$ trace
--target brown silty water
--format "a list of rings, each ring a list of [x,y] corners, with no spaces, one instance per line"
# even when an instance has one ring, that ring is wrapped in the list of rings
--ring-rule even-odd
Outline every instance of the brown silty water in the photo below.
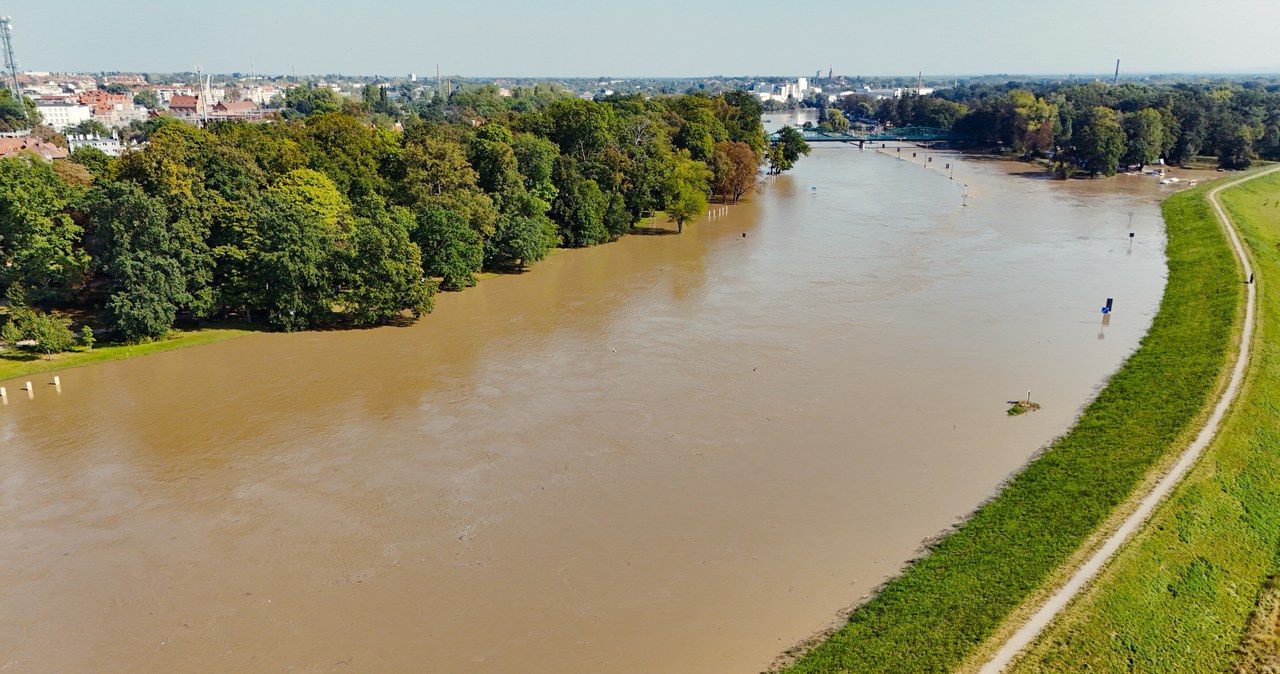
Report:
[[[955,177],[872,151],[824,147],[726,216],[692,224],[683,235],[632,236],[612,245],[557,254],[524,274],[485,280],[478,288],[439,297],[437,312],[409,328],[249,336],[233,342],[62,372],[62,394],[45,387],[0,409],[0,672],[755,672],[902,567],[921,545],[990,496],[1002,480],[1069,424],[1081,406],[1138,343],[1157,305],[1165,277],[1159,187],[1148,177],[1062,183],[1015,175],[1025,165],[962,161]],[[1043,411],[1010,420],[1004,404],[1029,390]],[[1117,307],[1104,333],[1099,308],[1109,296]]]

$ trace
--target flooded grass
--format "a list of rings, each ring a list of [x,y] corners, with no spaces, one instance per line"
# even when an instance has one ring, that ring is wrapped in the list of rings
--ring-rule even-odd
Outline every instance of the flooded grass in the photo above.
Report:
[[[1074,427],[1014,478],[1000,494],[852,613],[847,624],[784,670],[788,672],[947,672],[958,665],[1111,515],[1159,460],[1179,449],[1218,387],[1243,310],[1243,293],[1236,262],[1204,196],[1205,187],[1176,194],[1163,204],[1168,236],[1169,277],[1160,309],[1140,346],[1083,413]]]
[[[1221,192],[1222,202],[1244,234],[1258,275],[1259,321],[1250,373],[1237,404],[1203,458],[1135,540],[1124,549],[1091,590],[1055,623],[1017,666],[1019,672],[1135,671],[1170,672],[1271,672],[1280,658],[1275,577],[1280,571],[1280,498],[1280,430],[1275,422],[1280,413],[1280,173]]]
[[[46,372],[84,366],[97,363],[142,356],[182,348],[213,343],[249,334],[255,331],[240,329],[206,329],[193,331],[173,331],[168,338],[144,344],[118,344],[99,342],[91,351],[79,348],[75,351],[54,355],[50,357],[22,351],[10,350],[0,352],[0,381]]]

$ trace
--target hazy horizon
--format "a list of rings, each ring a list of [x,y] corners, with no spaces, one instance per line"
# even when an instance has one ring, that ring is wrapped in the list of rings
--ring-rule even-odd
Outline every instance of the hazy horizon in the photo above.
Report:
[[[1122,76],[1275,74],[1280,71],[1280,51],[1257,49],[1272,39],[1273,26],[1280,24],[1280,4],[1270,0],[1229,0],[1211,6],[1189,0],[1139,0],[1127,3],[1083,0],[1067,8],[1006,0],[975,0],[962,4],[916,0],[815,15],[756,0],[699,4],[654,0],[637,12],[628,7],[548,0],[539,6],[498,0],[484,10],[483,21],[469,14],[468,7],[415,5],[401,0],[373,0],[354,8],[336,0],[263,4],[240,0],[225,0],[215,9],[189,8],[151,0],[128,0],[103,13],[99,2],[67,0],[51,15],[44,0],[19,0],[2,10],[14,19],[14,49],[21,70],[67,72],[190,72],[198,63],[206,72],[312,76],[329,73],[433,77],[438,63],[443,74],[476,78],[702,78],[727,73],[754,73],[727,77],[809,76],[818,70],[853,77],[901,77],[923,72],[934,78],[1006,75],[1013,77],[1110,77],[1118,57]],[[1204,31],[1206,24],[1236,23],[1218,31]]]

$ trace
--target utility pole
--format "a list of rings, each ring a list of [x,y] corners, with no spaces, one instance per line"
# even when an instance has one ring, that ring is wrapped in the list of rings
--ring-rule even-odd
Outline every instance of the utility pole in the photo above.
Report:
[[[0,17],[0,38],[3,42],[5,64],[10,80],[11,93],[22,111],[24,121],[27,117],[26,105],[23,100],[18,81],[18,65],[14,53],[12,41],[12,21],[9,16]]]
[[[1113,77],[1113,86],[1118,83],[1118,77],[1120,66],[1120,59],[1116,59],[1115,73]]]

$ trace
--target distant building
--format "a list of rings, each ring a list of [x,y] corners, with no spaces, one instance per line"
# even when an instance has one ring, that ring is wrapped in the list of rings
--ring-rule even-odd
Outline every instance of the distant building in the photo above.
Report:
[[[94,118],[109,127],[127,126],[131,121],[144,121],[147,117],[146,110],[135,107],[132,95],[126,94],[112,94],[97,89],[79,94],[78,98],[79,104],[92,106]]]
[[[121,84],[133,88],[144,86],[147,84],[145,78],[140,75],[112,75],[103,78],[104,83],[111,84]]]
[[[91,106],[68,102],[54,102],[50,103],[38,102],[36,108],[46,125],[59,132],[88,120],[93,117],[93,110]]]
[[[6,158],[16,156],[24,152],[31,152],[42,158],[45,162],[50,162],[56,159],[65,159],[69,153],[66,149],[51,144],[31,136],[22,137],[0,137],[0,158]]]
[[[219,102],[213,106],[213,110],[217,112],[246,113],[257,111],[259,108],[257,104],[252,101],[247,100],[233,101],[224,101]]]
[[[217,103],[211,108],[210,117],[218,119],[239,119],[246,120],[259,119],[264,115],[264,111],[255,103],[249,100],[229,101],[224,100]]]
[[[194,88],[183,85],[152,85],[147,88],[154,92],[161,103],[167,106],[174,96],[194,96],[196,92]]]
[[[901,98],[903,92],[903,88],[873,88],[865,85],[861,93],[878,100],[885,99],[892,99]]]
[[[116,157],[120,156],[123,152],[123,146],[118,139],[110,137],[105,138],[94,136],[72,134],[67,136],[68,143],[72,152],[81,147],[93,147],[103,152],[109,156]]]
[[[193,116],[199,114],[199,97],[191,95],[173,95],[170,99],[168,105],[170,112],[179,115],[189,115]]]

